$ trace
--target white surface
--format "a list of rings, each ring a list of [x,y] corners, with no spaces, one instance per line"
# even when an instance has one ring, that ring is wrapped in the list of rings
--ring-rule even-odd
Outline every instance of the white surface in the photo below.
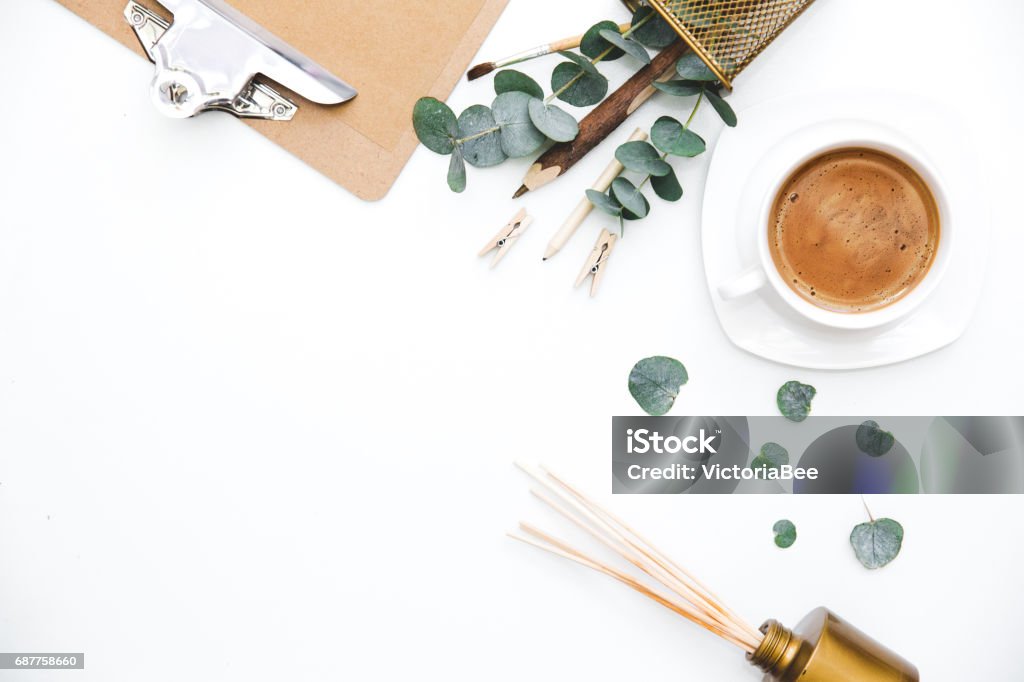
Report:
[[[734,344],[763,358],[802,367],[843,370],[885,365],[917,357],[955,341],[968,327],[980,298],[989,254],[989,202],[985,186],[977,182],[978,161],[966,133],[951,141],[948,131],[964,125],[938,102],[912,99],[894,90],[863,97],[836,92],[777,98],[741,111],[745,126],[724,132],[714,149],[704,196],[702,216],[702,246],[710,296],[722,327]],[[824,311],[802,300],[780,279],[772,264],[764,226],[778,187],[797,165],[821,150],[855,144],[880,145],[915,162],[920,171],[935,176],[929,181],[942,210],[942,242],[926,279],[906,297],[881,311],[852,316]],[[755,268],[765,276],[760,289],[736,298],[722,298],[720,287],[731,284]],[[836,329],[843,325],[872,325],[864,329]]]
[[[541,250],[582,189],[609,160],[616,139],[594,152],[577,171],[525,202],[538,220],[494,273],[475,251],[516,209],[509,196],[528,161],[472,174],[465,197],[446,193],[444,160],[420,149],[385,202],[364,205],[232,119],[214,115],[183,123],[158,117],[147,98],[151,66],[51,2],[5,0],[0,6],[0,48],[6,94],[0,129],[0,605],[0,650],[87,652],[86,672],[6,674],[11,680],[361,680],[758,679],[737,653],[606,579],[515,546],[501,534],[532,507],[512,459],[542,459],[590,491],[609,490],[608,417],[637,411],[624,386],[632,362],[654,352],[679,356],[691,373],[676,413],[770,414],[777,385],[796,377],[819,387],[814,409],[823,414],[1021,414],[1024,314],[1018,300],[1024,233],[1020,225],[1021,94],[1012,77],[1024,66],[1024,8],[1012,0],[980,3],[872,0],[819,2],[742,76],[732,102],[738,109],[787,92],[843,87],[855,92],[879,83],[944,98],[973,125],[991,190],[994,249],[981,307],[965,337],[939,352],[898,366],[846,373],[800,372],[750,356],[728,342],[714,319],[700,261],[698,221],[705,160],[679,164],[687,195],[679,205],[655,204],[651,218],[627,232],[596,301],[569,287],[602,222],[593,217],[561,255],[542,265]],[[818,602],[828,604],[919,663],[928,682],[1021,679],[1024,668],[1017,646],[1022,596],[1024,501],[1017,497],[875,497],[873,511],[902,520],[908,537],[902,557],[881,572],[865,572],[850,556],[846,533],[864,517],[858,498],[615,498],[612,506],[682,558],[745,615],[794,621]],[[615,1],[543,3],[514,0],[480,55],[490,59],[620,14]],[[801,540],[787,553],[772,548],[769,526],[783,515],[798,523]],[[456,109],[489,99],[490,83],[461,84],[451,100]],[[659,99],[635,118],[644,126],[679,104]],[[719,125],[704,111],[696,128],[711,135]],[[527,68],[541,78],[555,65],[550,59]],[[620,81],[627,69],[621,61],[606,71]]]

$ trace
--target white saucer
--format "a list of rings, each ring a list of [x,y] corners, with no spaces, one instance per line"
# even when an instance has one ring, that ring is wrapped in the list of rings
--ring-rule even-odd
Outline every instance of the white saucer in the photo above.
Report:
[[[939,104],[892,93],[819,94],[781,97],[738,112],[739,126],[723,131],[713,150],[704,197],[702,224],[702,246],[707,280],[715,311],[728,338],[740,348],[773,361],[806,368],[839,370],[871,367],[899,362],[931,352],[953,342],[965,331],[980,297],[988,254],[989,218],[982,185],[978,180],[978,163],[966,137],[964,124]],[[933,294],[910,316],[888,326],[862,331],[837,330],[818,325],[797,314],[769,287],[742,298],[727,301],[718,296],[718,288],[757,263],[756,224],[762,198],[779,175],[773,150],[781,140],[794,135],[828,136],[852,122],[888,128],[915,146],[943,177],[952,211],[958,217],[958,241],[946,274]]]

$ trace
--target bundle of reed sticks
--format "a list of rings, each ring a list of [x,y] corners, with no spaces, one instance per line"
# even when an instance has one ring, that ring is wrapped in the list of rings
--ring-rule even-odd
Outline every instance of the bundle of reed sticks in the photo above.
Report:
[[[520,535],[509,533],[510,537],[587,567],[617,580],[681,616],[734,644],[748,654],[753,654],[765,636],[737,615],[685,569],[673,561],[626,524],[550,471],[543,468],[537,470],[520,464],[519,466],[540,488],[530,491],[545,504],[590,536],[606,549],[623,568],[619,568],[584,552],[528,523],[519,522]]]

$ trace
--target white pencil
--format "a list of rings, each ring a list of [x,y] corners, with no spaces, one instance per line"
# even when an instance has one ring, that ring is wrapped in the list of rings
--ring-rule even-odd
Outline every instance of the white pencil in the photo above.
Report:
[[[562,249],[594,207],[585,194],[579,203],[550,241],[543,257],[545,261]],[[601,192],[607,191],[614,179],[623,172],[624,167],[617,159],[613,159],[593,185],[591,189]],[[627,141],[645,141],[649,136],[644,130],[637,128]]]

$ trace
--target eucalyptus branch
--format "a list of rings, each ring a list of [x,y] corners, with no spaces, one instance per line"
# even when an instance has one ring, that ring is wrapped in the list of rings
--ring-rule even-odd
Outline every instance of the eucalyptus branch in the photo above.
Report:
[[[449,156],[448,185],[453,191],[462,192],[466,185],[466,166],[483,167],[498,165],[507,159],[530,156],[548,142],[571,142],[579,133],[579,124],[574,116],[554,103],[556,99],[578,108],[596,105],[608,95],[609,80],[596,69],[597,64],[627,55],[646,63],[650,62],[649,49],[662,49],[677,39],[675,32],[655,10],[645,6],[635,12],[628,29],[620,32],[620,24],[607,20],[598,22],[582,36],[578,53],[565,51],[559,52],[566,60],[557,65],[551,75],[551,94],[546,96],[542,87],[530,76],[512,69],[499,70],[494,77],[495,98],[490,105],[472,105],[458,116],[443,102],[427,96],[418,100],[413,111],[413,124],[417,137],[424,146],[439,154]],[[661,170],[671,170],[663,157],[655,160],[662,164]],[[657,180],[650,179],[651,184],[657,188]]]
[[[545,100],[546,105],[570,88],[574,84],[586,75],[587,71],[581,70],[580,72],[560,88],[547,97]],[[623,38],[628,38],[639,29],[641,28],[658,15],[652,11],[642,18],[621,34]],[[590,60],[591,65],[595,66],[606,58],[617,49],[613,44]]]

